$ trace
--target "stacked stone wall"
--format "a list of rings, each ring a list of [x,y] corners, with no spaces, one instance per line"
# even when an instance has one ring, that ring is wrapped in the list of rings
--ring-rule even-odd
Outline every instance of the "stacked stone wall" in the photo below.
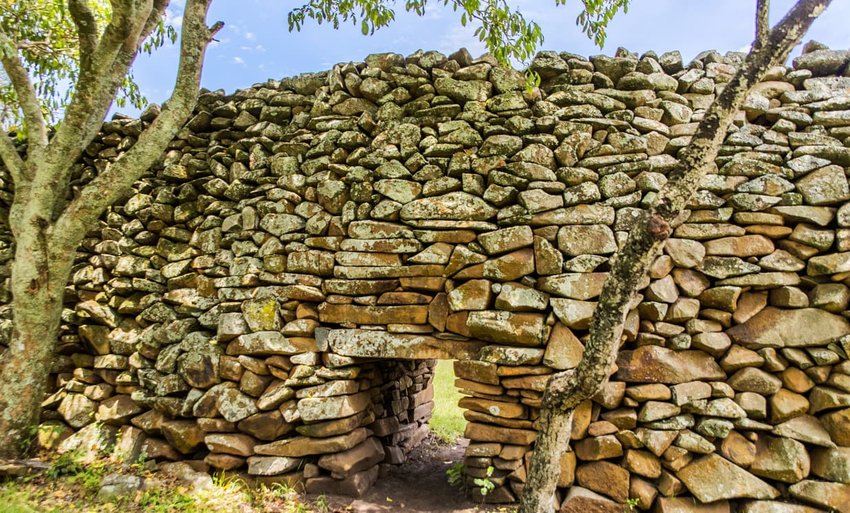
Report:
[[[542,392],[550,373],[576,367],[609,262],[665,182],[705,111],[741,63],[742,54],[705,52],[686,65],[677,53],[585,57],[544,51],[532,62],[543,83],[529,92],[522,75],[461,51],[448,57],[435,52],[377,55],[321,73],[268,82],[230,94],[205,92],[193,117],[147,176],[94,227],[82,244],[70,283],[52,395],[46,401],[42,443],[67,451],[111,446],[123,458],[202,459],[213,468],[246,472],[251,479],[303,486],[309,491],[360,494],[376,480],[380,463],[399,463],[424,438],[433,405],[433,359],[454,359],[470,444],[463,464],[466,478],[490,478],[496,485],[487,500],[513,502],[523,490]],[[644,511],[850,512],[850,325],[847,320],[850,285],[850,53],[811,47],[789,67],[773,68],[746,101],[700,189],[651,272],[626,321],[623,346],[609,384],[575,414],[572,448],[561,462],[561,511],[620,511],[627,502]],[[89,180],[131,145],[158,111],[152,107],[140,118],[109,121],[79,164],[75,188]]]

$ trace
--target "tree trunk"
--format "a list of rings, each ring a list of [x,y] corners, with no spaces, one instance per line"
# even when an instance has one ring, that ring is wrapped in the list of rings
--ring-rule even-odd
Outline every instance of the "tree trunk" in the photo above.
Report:
[[[538,437],[535,443],[535,451],[547,455],[547,458],[532,457],[531,468],[524,488],[530,492],[524,492],[523,507],[528,508],[532,511],[555,511],[557,506],[554,493],[550,494],[533,493],[534,490],[555,490],[559,481],[561,468],[559,463],[569,446],[574,408],[564,411],[554,408],[544,408],[538,421],[540,425]]]
[[[30,223],[16,233],[16,247],[11,276],[13,327],[10,344],[0,360],[0,457],[11,458],[20,456],[38,421],[52,363],[63,303],[63,294],[74,256],[73,252],[51,254],[45,228],[36,223]]]
[[[662,188],[654,205],[645,213],[631,232],[625,245],[612,260],[590,327],[590,336],[581,361],[575,371],[555,374],[548,382],[541,407],[538,441],[534,453],[518,513],[553,513],[555,509],[555,495],[560,459],[569,446],[570,432],[562,429],[565,421],[569,422],[578,403],[593,396],[607,381],[617,355],[628,310],[650,265],[672,231],[674,225],[697,190],[701,179],[713,165],[728,128],[752,86],[760,81],[770,68],[785,62],[791,50],[797,45],[812,23],[832,0],[799,0],[775,28],[766,34],[759,29],[751,51],[738,71],[706,112],[688,146],[680,152],[678,166],[670,173],[668,183]],[[551,433],[560,428],[564,433]]]

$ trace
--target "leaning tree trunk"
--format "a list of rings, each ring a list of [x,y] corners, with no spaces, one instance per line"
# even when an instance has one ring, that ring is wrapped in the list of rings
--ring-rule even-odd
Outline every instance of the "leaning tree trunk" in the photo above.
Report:
[[[738,71],[707,111],[689,145],[681,152],[679,163],[671,173],[655,204],[643,214],[624,246],[613,259],[590,326],[590,336],[581,361],[575,370],[555,374],[548,382],[543,398],[536,445],[518,513],[554,513],[556,506],[555,493],[560,470],[559,462],[569,447],[571,421],[576,407],[583,401],[593,396],[607,381],[614,364],[622,336],[626,315],[651,264],[695,193],[702,178],[712,167],[728,128],[752,86],[761,80],[771,67],[784,63],[816,17],[828,6],[831,0],[799,0],[777,26],[768,32],[763,29],[765,20],[761,8],[757,20],[757,37],[750,52]]]

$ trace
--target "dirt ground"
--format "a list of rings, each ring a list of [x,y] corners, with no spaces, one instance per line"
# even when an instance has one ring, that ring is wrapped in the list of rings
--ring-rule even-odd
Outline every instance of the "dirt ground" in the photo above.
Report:
[[[453,487],[448,484],[446,470],[455,463],[463,460],[464,449],[468,441],[464,440],[454,445],[445,444],[434,437],[430,437],[411,453],[407,461],[402,465],[390,468],[363,497],[354,500],[350,498],[333,496],[328,498],[333,511],[351,513],[378,513],[402,511],[412,513],[463,513],[486,512],[505,512],[514,510],[510,508],[477,504],[465,496],[460,487]]]

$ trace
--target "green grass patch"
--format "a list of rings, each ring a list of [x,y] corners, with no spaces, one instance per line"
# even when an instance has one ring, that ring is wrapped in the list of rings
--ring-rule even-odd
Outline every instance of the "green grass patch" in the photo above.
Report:
[[[0,511],[7,513],[39,513],[39,511],[32,506],[30,499],[26,493],[17,489],[13,486],[4,483],[0,489]]]
[[[462,413],[462,409],[457,406],[461,396],[454,384],[455,378],[452,361],[439,360],[435,369],[434,388],[434,396],[435,408],[429,424],[431,429],[438,438],[449,443],[455,443],[458,437],[462,436],[466,422]]]

